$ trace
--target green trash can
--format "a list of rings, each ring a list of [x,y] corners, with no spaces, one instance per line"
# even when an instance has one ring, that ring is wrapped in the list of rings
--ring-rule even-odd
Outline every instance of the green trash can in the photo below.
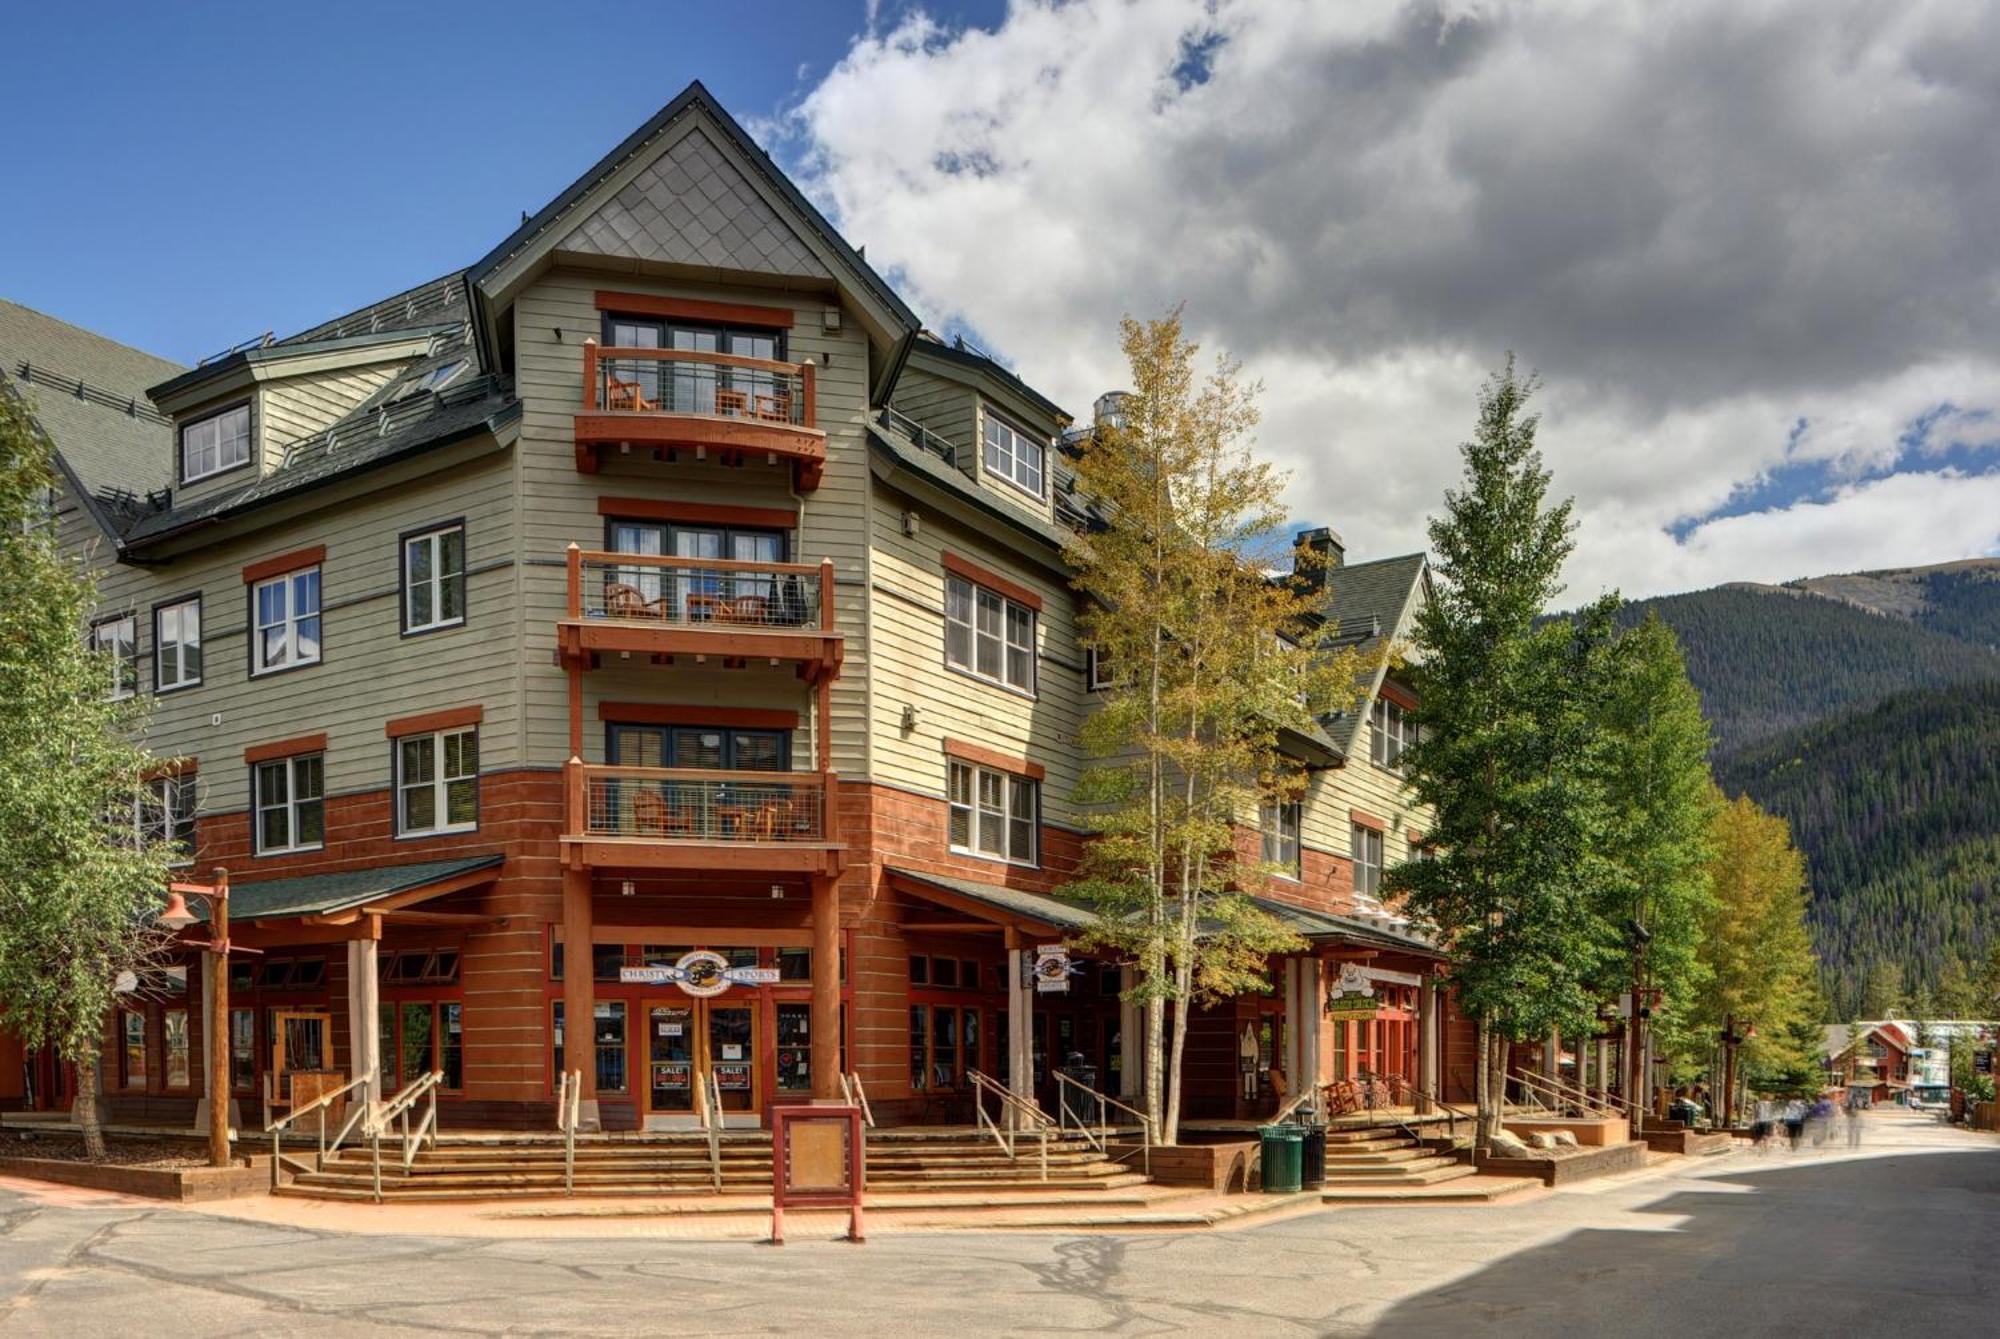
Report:
[[[1302,1133],[1295,1125],[1260,1126],[1260,1170],[1262,1191],[1269,1193],[1291,1193],[1301,1190]]]
[[[1301,1123],[1297,1128],[1301,1131],[1301,1186],[1305,1189],[1318,1189],[1323,1187],[1325,1180],[1327,1127],[1323,1123]]]

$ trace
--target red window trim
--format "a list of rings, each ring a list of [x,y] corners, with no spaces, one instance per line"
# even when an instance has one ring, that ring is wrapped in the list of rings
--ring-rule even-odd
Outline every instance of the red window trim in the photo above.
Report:
[[[790,329],[796,324],[797,314],[791,309],[764,305],[729,303],[607,290],[599,290],[594,294],[597,310],[777,329]]]
[[[385,723],[385,737],[393,739],[405,736],[430,733],[480,723],[483,719],[483,704],[427,712],[390,720]]]
[[[1393,704],[1406,711],[1414,711],[1417,706],[1415,695],[1407,689],[1391,681],[1385,680],[1378,689],[1378,695]]]
[[[600,495],[596,509],[601,516],[646,520],[772,529],[794,529],[800,524],[796,511],[779,508],[755,507]]]
[[[244,584],[254,584],[290,572],[323,564],[327,550],[323,544],[300,549],[246,565],[241,571]]]
[[[328,734],[322,732],[244,748],[244,762],[251,764],[324,751],[328,742]]]
[[[1349,816],[1352,823],[1359,826],[1371,829],[1380,834],[1386,834],[1386,821],[1373,815],[1357,809],[1350,809]]]
[[[1043,765],[980,745],[947,737],[943,742],[943,750],[949,757],[1035,780],[1039,782],[1045,779],[1046,769]]]
[[[1044,599],[1033,591],[947,549],[942,555],[942,565],[946,571],[994,591],[1039,613],[1043,609]]]
[[[648,703],[600,702],[599,720],[617,723],[704,726],[751,729],[797,729],[800,715],[794,710],[698,706]]]

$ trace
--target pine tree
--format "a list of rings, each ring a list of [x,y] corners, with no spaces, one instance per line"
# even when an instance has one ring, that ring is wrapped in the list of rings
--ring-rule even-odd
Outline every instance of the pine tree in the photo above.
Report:
[[[1415,627],[1419,742],[1404,753],[1405,776],[1417,800],[1436,811],[1427,845],[1434,858],[1403,863],[1386,880],[1412,916],[1434,928],[1451,955],[1451,979],[1478,1032],[1479,1143],[1488,1144],[1499,1117],[1502,1085],[1494,1079],[1494,1051],[1500,1039],[1540,1039],[1556,1028],[1577,1034],[1596,1017],[1593,984],[1602,976],[1607,939],[1589,893],[1608,881],[1600,848],[1607,827],[1594,712],[1606,673],[1612,599],[1574,619],[1537,623],[1560,588],[1559,571],[1573,546],[1570,502],[1548,503],[1549,476],[1535,447],[1536,418],[1525,411],[1535,384],[1517,374],[1511,361],[1482,388],[1477,433],[1463,447],[1464,483],[1446,494],[1446,512],[1429,525],[1437,584]]]
[[[1082,944],[1120,952],[1138,967],[1134,997],[1146,1010],[1145,1106],[1164,1142],[1177,1140],[1187,1030],[1197,1006],[1268,985],[1267,959],[1304,944],[1245,895],[1263,884],[1265,870],[1238,853],[1237,833],[1265,800],[1295,796],[1304,786],[1303,768],[1276,748],[1279,728],[1311,730],[1319,713],[1351,706],[1361,661],[1353,651],[1321,653],[1313,644],[1314,598],[1306,583],[1273,580],[1284,479],[1251,453],[1256,391],[1225,358],[1204,378],[1177,311],[1155,321],[1124,321],[1121,332],[1133,382],[1122,426],[1102,425],[1077,458],[1078,488],[1109,520],[1069,546],[1085,606],[1079,640],[1112,670],[1111,685],[1083,727],[1081,743],[1094,758],[1078,789],[1092,835],[1071,892],[1092,902],[1100,916]],[[1167,1004],[1175,1004],[1170,1044],[1164,1026]]]
[[[1871,966],[1865,979],[1860,1008],[1863,1016],[1871,1020],[1881,1020],[1902,1017],[1907,1010],[1907,1001],[1901,964],[1891,960],[1880,960]]]
[[[78,1070],[75,1117],[92,1158],[104,1156],[96,1103],[101,1032],[121,973],[143,974],[154,966],[162,943],[143,918],[160,905],[171,855],[168,843],[136,835],[132,814],[143,798],[148,755],[128,741],[144,721],[136,699],[112,700],[115,666],[83,640],[96,595],[88,572],[59,551],[48,504],[53,484],[51,449],[24,405],[0,386],[0,624],[0,1011],[9,1030],[30,1050],[51,1045]]]

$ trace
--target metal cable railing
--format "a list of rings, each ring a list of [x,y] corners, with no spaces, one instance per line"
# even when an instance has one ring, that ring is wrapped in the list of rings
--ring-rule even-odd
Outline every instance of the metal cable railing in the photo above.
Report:
[[[726,844],[823,844],[831,841],[830,777],[814,772],[641,768],[580,764],[583,806],[575,832],[588,837],[643,838]]]
[[[823,627],[823,604],[831,581],[830,564],[766,563],[599,552],[581,553],[571,605],[578,617],[626,621],[658,626],[714,628],[723,631],[767,629],[793,630]]]
[[[814,364],[797,364],[718,353],[587,344],[585,350],[585,408],[591,412],[612,413],[701,415],[794,427],[814,427]]]

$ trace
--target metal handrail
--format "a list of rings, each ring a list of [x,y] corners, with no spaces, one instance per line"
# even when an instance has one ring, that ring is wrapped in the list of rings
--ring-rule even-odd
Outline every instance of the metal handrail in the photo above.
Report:
[[[722,1173],[720,1155],[720,1129],[722,1122],[720,1091],[716,1076],[711,1071],[703,1081],[698,1079],[695,1086],[698,1097],[697,1116],[706,1133],[711,1172],[712,1188],[718,1194],[722,1188]]]
[[[843,1094],[848,1105],[859,1107],[862,1112],[864,1127],[874,1129],[875,1123],[867,1096],[857,1073],[848,1072],[840,1076]]]
[[[977,1126],[989,1134],[1012,1161],[1019,1163],[1018,1135],[1025,1129],[1039,1135],[1041,1180],[1048,1181],[1048,1135],[1055,1122],[1033,1102],[1023,1098],[976,1069],[967,1070],[967,1078],[975,1090],[973,1108]],[[1010,1117],[1005,1129],[988,1115],[979,1095],[989,1093],[998,1098],[1002,1111]]]
[[[1447,1133],[1449,1138],[1456,1140],[1456,1123],[1462,1118],[1474,1123],[1476,1129],[1476,1113],[1443,1101],[1437,1094],[1436,1087],[1419,1087],[1418,1093],[1428,1101],[1430,1105],[1443,1112],[1447,1118]],[[1402,1122],[1401,1126],[1405,1131],[1415,1137],[1416,1132],[1408,1122]]]
[[[1613,1114],[1608,1104],[1600,1103],[1585,1090],[1543,1074],[1523,1070],[1512,1076],[1520,1082],[1523,1091],[1535,1097],[1539,1105],[1558,1112],[1564,1103],[1576,1107],[1585,1113],[1606,1116]],[[1554,1099],[1552,1107],[1547,1099]]]
[[[1290,1119],[1301,1110],[1310,1107],[1315,1116],[1318,1112],[1318,1091],[1308,1088],[1296,1094],[1279,1109],[1271,1124],[1281,1124]]]
[[[403,1168],[406,1173],[413,1164],[416,1151],[427,1142],[435,1148],[437,1115],[436,1091],[444,1076],[440,1069],[420,1075],[387,1102],[370,1123],[373,1196],[376,1203],[382,1203],[382,1139],[384,1131],[400,1120]],[[428,1113],[413,1133],[409,1123],[409,1112],[427,1093],[430,1099]]]
[[[564,1187],[566,1195],[574,1194],[575,1138],[580,1119],[582,1076],[580,1070],[564,1072],[559,1078],[557,1101],[557,1129],[564,1134]]]
[[[272,1176],[273,1189],[281,1184],[283,1156],[281,1149],[281,1133],[306,1114],[318,1112],[318,1160],[322,1165],[330,1152],[336,1150],[357,1119],[368,1111],[367,1104],[360,1104],[336,1136],[331,1150],[327,1143],[325,1114],[331,1103],[359,1086],[372,1083],[374,1075],[359,1076],[338,1088],[321,1094],[311,1102],[268,1124],[266,1128],[273,1141]]]
[[[1152,1119],[1145,1113],[1125,1103],[1100,1092],[1057,1070],[1053,1074],[1057,1081],[1058,1127],[1067,1131],[1072,1113],[1068,1101],[1068,1088],[1075,1088],[1088,1100],[1096,1102],[1098,1115],[1097,1130],[1094,1136],[1078,1112],[1076,1129],[1101,1154],[1108,1154],[1110,1126],[1106,1117],[1107,1110],[1114,1107],[1131,1115],[1139,1122],[1143,1168],[1150,1175],[1150,1150],[1154,1143]]]

